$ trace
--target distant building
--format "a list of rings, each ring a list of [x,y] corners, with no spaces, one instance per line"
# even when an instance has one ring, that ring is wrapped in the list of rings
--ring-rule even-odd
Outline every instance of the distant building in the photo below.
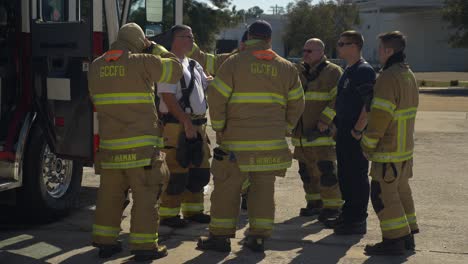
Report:
[[[361,25],[357,28],[364,36],[366,41],[363,52],[363,56],[372,63],[378,63],[378,43],[376,36],[380,33],[390,31],[398,30],[404,33],[408,39],[408,45],[407,50],[408,60],[414,71],[468,71],[468,49],[461,49],[453,48],[447,43],[451,32],[447,23],[442,19],[441,10],[445,0],[349,0],[348,2],[357,4],[360,11]]]
[[[226,29],[219,34],[217,38],[219,40],[236,40],[239,42],[244,32],[250,24],[259,19],[265,20],[270,23],[273,29],[272,38],[272,47],[275,52],[279,55],[284,57],[285,51],[285,45],[283,40],[283,36],[285,32],[285,28],[287,24],[287,20],[286,16],[280,15],[263,15],[259,18],[252,18],[246,19],[246,21],[232,28]]]

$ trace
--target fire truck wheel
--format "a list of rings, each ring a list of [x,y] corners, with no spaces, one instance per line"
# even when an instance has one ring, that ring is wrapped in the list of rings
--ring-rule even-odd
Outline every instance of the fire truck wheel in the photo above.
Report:
[[[45,220],[52,219],[66,215],[70,210],[78,207],[83,169],[83,165],[77,161],[62,159],[52,153],[43,136],[42,131],[37,124],[32,127],[28,143],[25,149],[23,164],[23,186],[19,191],[19,201],[21,206],[25,208],[36,217]]]

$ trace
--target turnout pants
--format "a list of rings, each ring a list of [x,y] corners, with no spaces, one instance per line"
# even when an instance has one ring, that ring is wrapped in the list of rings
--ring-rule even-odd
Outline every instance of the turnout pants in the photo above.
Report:
[[[339,183],[342,196],[345,202],[342,209],[342,216],[346,222],[356,222],[366,220],[368,215],[367,211],[369,200],[370,187],[369,183],[368,172],[369,162],[363,155],[360,143],[351,136],[351,132],[352,126],[343,125],[339,125],[337,133],[336,148],[337,157],[338,175]]]
[[[299,174],[303,183],[303,187],[306,194],[305,198],[308,203],[317,204],[322,204],[322,208],[337,209],[341,208],[343,202],[341,198],[341,193],[339,187],[337,175],[335,150],[333,146],[324,146],[322,147],[296,147],[295,150],[294,156],[299,162]]]
[[[240,209],[240,194],[242,190],[243,183],[248,179],[250,183],[248,193],[248,209],[249,225],[248,235],[252,236],[265,238],[271,236],[274,220],[275,209],[274,198],[275,171],[263,172],[241,172],[237,163],[235,160],[229,160],[228,156],[224,156],[223,160],[213,159],[212,164],[212,169],[214,185],[214,189],[211,196],[211,221],[209,227],[210,234],[214,236],[223,236],[234,237],[236,231],[237,221]]]
[[[154,161],[152,166],[127,169],[101,169],[101,178],[96,207],[95,220],[93,227],[93,242],[98,244],[105,245],[116,244],[120,231],[120,226],[126,192],[130,187],[132,191],[133,205],[131,211],[131,223],[129,241],[132,250],[152,250],[157,248],[158,244],[158,212],[156,206],[161,193],[164,179],[168,177],[169,172],[163,158]]]
[[[409,160],[404,162],[394,163],[381,163],[373,162],[371,169],[372,182],[371,183],[371,200],[375,211],[379,219],[382,232],[383,238],[392,239],[403,237],[418,229],[416,218],[415,209],[410,186],[408,181],[412,176],[412,171],[413,161]]]
[[[173,123],[169,123],[164,126],[164,136],[167,140],[165,149],[163,150],[166,154],[166,159],[170,172],[169,181],[166,190],[162,195],[160,210],[160,217],[163,219],[178,216],[182,210],[183,217],[187,217],[202,213],[204,210],[204,187],[209,183],[210,177],[210,165],[209,161],[210,155],[210,150],[207,141],[206,129],[205,125],[196,127],[203,139],[203,160],[200,167],[196,168],[191,165],[187,168],[183,168],[179,163],[176,158],[178,140],[180,133],[185,133],[182,125]]]

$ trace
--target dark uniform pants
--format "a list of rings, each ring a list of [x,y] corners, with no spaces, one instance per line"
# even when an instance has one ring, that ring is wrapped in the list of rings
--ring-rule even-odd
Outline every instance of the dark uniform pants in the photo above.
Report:
[[[338,126],[338,130],[336,143],[337,143],[336,147],[338,171],[338,179],[342,196],[345,202],[342,209],[342,215],[346,222],[355,222],[367,219],[367,211],[369,200],[369,196],[370,190],[368,174],[369,162],[364,156],[359,142],[351,136],[351,132],[352,126]]]
[[[213,159],[212,168],[214,187],[211,197],[211,221],[209,227],[210,234],[216,236],[225,236],[234,237],[236,231],[237,221],[240,209],[240,195],[243,183],[248,179],[250,183],[248,196],[248,214],[250,226],[248,232],[249,236],[263,237],[265,238],[270,236],[273,228],[275,210],[274,197],[275,172],[241,172],[237,163],[235,160],[229,160],[226,155],[222,160]]]
[[[203,144],[204,155],[202,163],[198,169],[191,166],[184,168],[180,165],[176,158],[176,149],[177,143],[180,133],[184,133],[182,125],[169,123],[164,126],[164,136],[169,141],[165,143],[169,148],[163,149],[166,154],[166,159],[170,172],[169,181],[166,190],[163,194],[159,213],[162,219],[173,217],[179,215],[181,210],[185,218],[196,214],[203,213],[204,209],[204,187],[209,183],[210,175],[210,165],[209,161],[210,155],[210,150],[207,141],[205,126],[196,126],[197,130],[201,134],[204,141]]]
[[[152,250],[158,247],[158,212],[156,206],[162,190],[164,179],[168,177],[169,172],[164,160],[155,160],[152,167],[125,169],[101,169],[101,178],[96,207],[95,220],[93,227],[93,242],[105,245],[112,244],[116,244],[120,231],[120,226],[126,190],[127,191],[129,187],[132,191],[133,205],[131,211],[130,244],[131,250]]]
[[[383,238],[392,239],[400,238],[406,236],[412,231],[418,230],[416,219],[415,209],[410,186],[408,181],[412,176],[412,160],[396,163],[381,163],[373,162],[371,170],[372,181],[371,184],[371,198],[374,209],[380,221]]]

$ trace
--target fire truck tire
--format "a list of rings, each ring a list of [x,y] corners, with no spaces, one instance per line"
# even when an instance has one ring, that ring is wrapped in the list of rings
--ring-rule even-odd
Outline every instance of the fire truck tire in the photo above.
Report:
[[[25,149],[23,164],[23,187],[18,190],[18,202],[22,209],[28,212],[29,216],[33,216],[38,220],[52,220],[66,215],[73,209],[79,207],[79,199],[83,169],[83,165],[78,161],[67,160],[56,157],[50,150],[39,126],[36,123],[31,129],[30,136]]]

